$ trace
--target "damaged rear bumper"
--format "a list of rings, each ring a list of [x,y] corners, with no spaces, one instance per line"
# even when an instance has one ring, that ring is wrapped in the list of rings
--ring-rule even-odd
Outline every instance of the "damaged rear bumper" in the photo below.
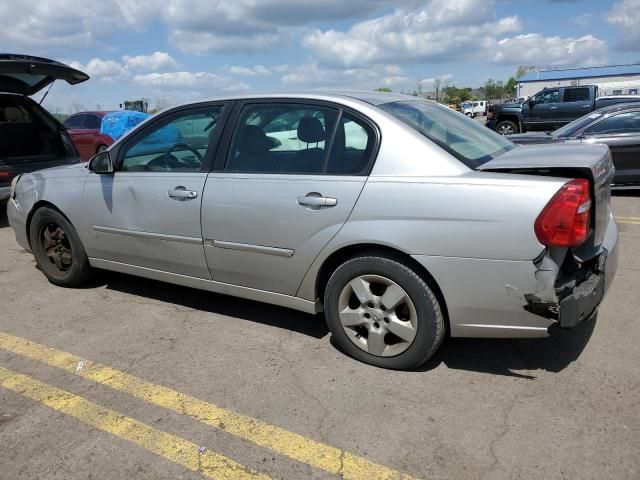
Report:
[[[569,251],[564,261],[557,272],[549,272],[556,278],[551,292],[547,291],[548,298],[544,298],[538,295],[525,295],[527,301],[526,310],[537,315],[554,320],[560,328],[571,328],[594,316],[605,295],[616,273],[618,261],[618,233],[616,223],[611,219],[600,251],[595,257],[583,262],[577,261]],[[540,274],[549,271],[541,269]]]

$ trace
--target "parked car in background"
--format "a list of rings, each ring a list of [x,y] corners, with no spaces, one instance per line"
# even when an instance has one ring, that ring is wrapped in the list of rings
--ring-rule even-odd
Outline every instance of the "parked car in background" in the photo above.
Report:
[[[580,118],[551,133],[533,132],[523,134],[509,135],[508,138],[515,143],[525,145],[557,143],[568,144],[584,143],[591,144],[596,143],[605,144],[609,146],[615,168],[614,187],[627,188],[640,188],[640,103],[634,102],[625,104],[616,104],[602,108]]]
[[[493,105],[489,109],[485,126],[504,135],[534,131],[552,131],[597,109],[613,104],[640,101],[640,95],[623,95],[599,97],[599,91],[597,86],[582,86],[547,88],[530,97],[526,101],[517,103]]]
[[[516,147],[511,141],[436,102],[390,93],[279,93],[214,99],[172,108],[152,118],[85,164],[22,175],[14,184],[7,212],[18,243],[32,252],[42,273],[54,284],[69,288],[85,284],[97,267],[298,309],[313,314],[323,311],[332,336],[342,350],[362,361],[385,368],[404,369],[422,365],[438,348],[448,330],[453,337],[545,337],[552,326],[570,328],[594,315],[616,271],[618,232],[608,204],[613,170],[609,149],[602,145]]]
[[[474,119],[477,115],[485,116],[487,112],[488,102],[486,101],[471,101],[460,104],[460,111],[467,116]]]
[[[10,194],[10,185],[19,174],[49,167],[79,163],[78,154],[68,133],[61,123],[30,97],[48,86],[56,80],[63,80],[72,85],[80,83],[89,79],[88,75],[61,63],[44,58],[13,54],[0,54],[0,201],[6,200]]]
[[[149,116],[145,113],[125,110],[126,111],[96,111],[80,112],[72,115],[63,122],[70,134],[82,160],[87,161],[95,154],[105,150],[121,136]]]

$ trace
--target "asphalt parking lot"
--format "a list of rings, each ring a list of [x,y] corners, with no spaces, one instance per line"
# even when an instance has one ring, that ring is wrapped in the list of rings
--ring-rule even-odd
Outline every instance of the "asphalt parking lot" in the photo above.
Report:
[[[619,272],[596,321],[542,340],[479,340],[449,339],[427,367],[415,372],[386,371],[355,362],[334,349],[321,318],[271,306],[107,272],[91,288],[67,290],[51,286],[36,268],[32,256],[18,247],[3,215],[0,222],[0,479],[244,478],[267,477],[287,479],[346,478],[510,479],[640,479],[640,320],[640,194],[615,195],[613,205],[622,234]]]

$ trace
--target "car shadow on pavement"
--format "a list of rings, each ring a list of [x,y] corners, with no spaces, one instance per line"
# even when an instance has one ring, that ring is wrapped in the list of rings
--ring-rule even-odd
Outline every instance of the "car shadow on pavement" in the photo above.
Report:
[[[205,312],[237,318],[292,331],[320,339],[328,335],[328,329],[324,320],[320,315],[314,316],[290,309],[216,293],[195,289],[113,272],[102,272],[92,287],[103,285],[108,289],[142,297],[149,298]]]
[[[570,330],[554,329],[549,337],[537,339],[475,339],[447,338],[439,350],[430,361],[418,371],[432,370],[442,364],[451,369],[464,370],[531,379],[538,378],[530,371],[541,370],[551,372],[560,372],[578,359],[592,336],[597,319],[590,319]],[[518,373],[520,369],[528,373]]]

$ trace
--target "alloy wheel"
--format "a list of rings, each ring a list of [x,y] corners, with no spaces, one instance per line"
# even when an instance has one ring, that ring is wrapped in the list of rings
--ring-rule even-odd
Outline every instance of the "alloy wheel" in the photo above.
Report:
[[[361,349],[373,355],[384,357],[399,355],[408,349],[414,341],[417,330],[417,315],[415,305],[403,288],[391,279],[378,275],[362,275],[353,279],[345,285],[341,292],[338,303],[338,312],[340,323],[351,342]]]

